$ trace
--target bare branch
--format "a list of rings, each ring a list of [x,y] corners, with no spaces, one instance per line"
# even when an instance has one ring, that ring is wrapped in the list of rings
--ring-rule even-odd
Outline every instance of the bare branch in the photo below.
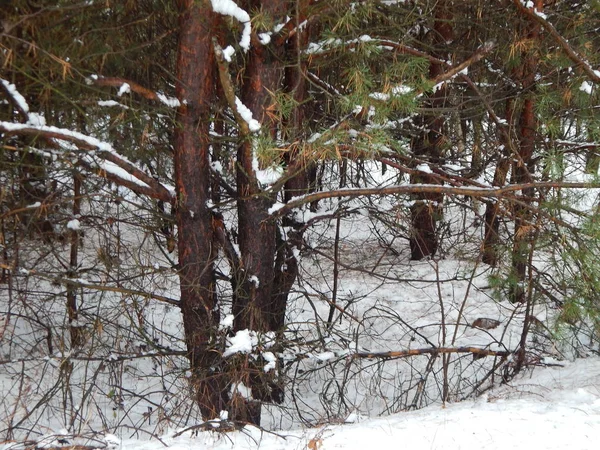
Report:
[[[14,134],[23,135],[38,136],[50,141],[58,140],[68,142],[83,150],[94,151],[100,158],[113,164],[127,173],[130,179],[125,178],[110,170],[109,165],[96,163],[91,155],[85,155],[81,160],[82,164],[89,169],[100,169],[100,175],[116,183],[141,194],[165,201],[170,201],[174,198],[172,191],[146,173],[135,165],[116,153],[110,144],[106,143],[87,135],[66,129],[48,126],[38,126],[23,124],[16,124],[8,122],[0,122],[0,130],[9,135]]]
[[[431,347],[433,348],[412,349],[399,351],[379,352],[357,352],[353,354],[353,358],[376,358],[391,359],[404,358],[412,356],[425,355],[452,354],[453,353],[468,353],[473,354],[474,357],[497,356],[504,358],[510,356],[512,352],[508,351],[497,351],[473,347]]]
[[[272,217],[279,217],[290,210],[299,206],[323,199],[347,197],[352,198],[368,196],[427,193],[439,193],[449,195],[460,195],[481,198],[503,197],[509,200],[518,200],[507,195],[521,190],[528,189],[562,188],[579,189],[600,188],[600,184],[579,182],[575,183],[551,182],[539,182],[516,184],[499,187],[474,187],[413,184],[374,188],[348,188],[314,193],[295,198],[286,204],[272,210]]]

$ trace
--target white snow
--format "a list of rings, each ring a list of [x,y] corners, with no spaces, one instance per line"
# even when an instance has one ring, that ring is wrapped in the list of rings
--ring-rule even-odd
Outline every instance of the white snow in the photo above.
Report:
[[[284,171],[283,167],[277,166],[272,166],[264,169],[260,169],[256,168],[255,170],[258,181],[264,186],[270,185],[276,182],[283,175]]]
[[[587,81],[583,81],[583,82],[580,87],[579,90],[588,94],[592,94],[592,90],[593,86]]]
[[[244,121],[248,123],[249,128],[251,132],[256,132],[260,130],[261,126],[257,120],[253,118],[253,115],[249,108],[244,105],[240,99],[236,96],[235,103],[236,101],[236,107],[238,112]]]
[[[231,62],[231,59],[234,54],[235,54],[235,50],[232,45],[228,46],[223,50],[223,56],[226,61]]]
[[[29,112],[28,117],[27,124],[34,126],[42,126],[46,125],[46,121],[44,116],[42,114]]]
[[[248,13],[237,5],[233,0],[211,0],[213,11],[220,14],[233,17],[241,23],[243,24],[244,28],[239,44],[244,50],[248,51],[250,47],[251,26],[250,17]]]
[[[422,172],[430,174],[432,171],[429,165],[425,163],[423,163],[416,166],[416,170],[418,170]]]
[[[538,368],[532,373],[526,373],[517,380],[487,393],[479,399],[433,406],[417,411],[404,412],[380,418],[366,418],[356,411],[342,418],[339,422],[312,428],[292,430],[280,434],[264,432],[253,426],[245,426],[242,430],[222,434],[209,431],[188,431],[175,438],[176,430],[169,431],[158,440],[145,441],[140,439],[122,438],[108,434],[102,439],[112,446],[130,450],[158,450],[166,448],[176,450],[229,450],[233,449],[296,450],[300,448],[360,450],[367,448],[387,449],[406,448],[413,450],[461,449],[466,450],[530,450],[534,449],[555,450],[596,450],[600,425],[600,358],[595,357],[560,363],[564,367]],[[56,440],[58,433],[42,437],[45,446]],[[235,388],[238,393],[248,393],[249,389],[240,383]],[[12,443],[0,444],[0,450],[10,450]],[[221,414],[218,420],[228,420],[227,414]]]
[[[268,210],[268,214],[271,215],[275,213],[279,210],[285,206],[285,204],[280,202],[275,202]]]
[[[100,159],[98,160],[89,155],[83,155],[82,159],[91,165],[96,166],[102,170],[123,180],[137,184],[139,186],[147,188],[149,186],[145,183],[111,161]]]
[[[126,109],[130,108],[129,107],[113,100],[107,100],[105,101],[99,101],[96,103],[100,106],[106,107],[110,107],[117,106]]]
[[[108,143],[82,133],[62,128],[58,128],[53,126],[24,124],[0,121],[0,126],[8,131],[17,131],[25,129],[35,128],[41,132],[45,132],[58,134],[84,142],[100,151],[109,153],[128,164],[134,166],[129,160],[116,152],[112,146]],[[95,158],[92,153],[81,155],[81,159],[89,164],[115,176],[123,180],[131,182],[143,187],[148,188],[147,184],[127,171],[111,161],[106,160],[102,158]],[[72,143],[63,141],[57,138],[59,144],[65,144],[65,149],[72,150],[78,149]],[[173,192],[173,188],[165,187],[167,189]]]
[[[255,275],[253,275],[248,278],[248,279],[255,287],[259,287],[260,283],[260,282],[257,276]]]
[[[334,352],[328,351],[326,352],[322,352],[318,354],[315,355],[315,358],[320,361],[323,362],[325,362],[335,358],[336,356]]]
[[[255,332],[254,332],[247,329],[243,330],[236,331],[236,335],[228,339],[228,346],[224,353],[223,352],[223,357],[227,357],[233,355],[237,353],[250,353],[257,344],[258,340]]]
[[[117,91],[117,96],[119,96],[119,97],[127,93],[130,93],[131,89],[129,84],[127,83],[123,83],[120,87],[118,93]]]
[[[114,449],[119,448],[121,444],[121,440],[116,436],[112,434],[106,434],[103,439],[107,445],[108,450],[109,449]]]
[[[266,373],[276,368],[276,363],[277,359],[275,355],[271,352],[265,352],[261,353],[262,356],[267,362],[263,368],[264,372]]]
[[[160,101],[164,104],[170,107],[175,108],[180,106],[181,105],[180,101],[176,98],[172,97],[168,97],[165,95],[161,93],[157,93],[157,96]]]
[[[27,102],[23,96],[19,93],[15,85],[1,78],[0,79],[0,84],[1,82],[14,100],[25,113],[29,113],[29,106]]]
[[[271,32],[266,32],[268,33],[260,33],[258,34],[259,42],[263,45],[267,45],[270,43],[271,39]]]
[[[220,320],[219,328],[222,329],[226,328],[230,328],[233,326],[234,320],[234,315],[232,314],[228,314]]]
[[[80,229],[80,221],[77,219],[73,219],[69,221],[66,226],[67,228],[75,231]]]
[[[237,394],[241,396],[242,398],[250,400],[252,399],[252,393],[251,388],[247,387],[243,382],[240,382],[236,384],[232,384],[231,389],[231,394]]]

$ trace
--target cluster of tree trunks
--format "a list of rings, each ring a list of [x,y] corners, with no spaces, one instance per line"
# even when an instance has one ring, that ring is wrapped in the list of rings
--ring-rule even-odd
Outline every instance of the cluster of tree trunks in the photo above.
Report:
[[[240,255],[232,250],[229,233],[224,228],[222,219],[208,207],[217,187],[211,184],[209,126],[214,109],[210,106],[231,97],[233,86],[223,83],[216,70],[215,48],[218,44],[223,17],[213,12],[209,1],[179,1],[180,16],[177,70],[177,96],[182,102],[178,115],[179,125],[175,140],[176,197],[181,289],[181,305],[194,387],[203,416],[207,419],[218,417],[221,411],[228,411],[230,419],[260,424],[261,402],[281,400],[282,390],[276,379],[276,371],[265,373],[257,361],[249,357],[223,359],[218,348],[219,308],[215,288],[215,258],[220,245],[231,266],[233,295],[232,310],[234,317],[233,332],[246,329],[261,333],[282,333],[287,297],[296,276],[297,265],[291,246],[297,245],[299,237],[293,233],[284,240],[276,223],[267,213],[275,200],[273,193],[266,192],[257,178],[252,138],[244,123],[239,123],[240,137],[236,160],[237,236]],[[275,136],[279,126],[267,112],[272,101],[271,94],[286,85],[290,92],[300,103],[306,94],[305,80],[300,74],[302,67],[289,68],[286,73],[282,62],[289,47],[284,42],[278,46],[252,45],[248,52],[244,75],[239,89],[241,100],[261,124],[262,132]],[[254,1],[247,5],[247,10],[261,9],[271,17],[283,22],[288,6],[286,1],[275,0],[267,2]],[[306,192],[309,183],[308,168],[301,167],[297,175],[288,180],[286,188],[294,192]],[[253,398],[243,398],[231,387],[241,383],[251,389]],[[291,128],[300,126],[303,119],[302,108],[297,108]],[[296,39],[304,39],[299,31],[289,45],[292,51],[297,51]]]

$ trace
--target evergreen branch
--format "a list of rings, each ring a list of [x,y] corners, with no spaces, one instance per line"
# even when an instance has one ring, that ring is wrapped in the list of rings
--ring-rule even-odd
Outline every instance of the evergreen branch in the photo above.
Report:
[[[529,19],[534,21],[541,25],[557,42],[566,54],[568,58],[584,71],[589,78],[596,83],[600,83],[600,71],[595,71],[589,64],[569,43],[543,15],[535,10],[535,8],[528,8],[519,0],[512,0],[518,10],[525,14]]]
[[[451,79],[460,73],[468,67],[482,59],[482,58],[494,48],[495,44],[492,42],[487,42],[482,46],[470,57],[466,60],[459,64],[451,67],[448,71],[443,73],[436,77],[433,81],[434,85]]]
[[[168,97],[160,92],[149,89],[135,82],[118,77],[107,77],[95,76],[88,79],[94,84],[101,86],[109,86],[123,88],[125,85],[130,90],[138,94],[147,99],[163,103],[164,104],[169,107],[177,107],[181,105],[178,99],[173,97]]]

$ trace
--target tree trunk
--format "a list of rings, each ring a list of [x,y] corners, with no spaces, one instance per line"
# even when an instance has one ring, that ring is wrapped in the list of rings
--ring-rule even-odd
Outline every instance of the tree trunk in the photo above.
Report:
[[[515,155],[513,166],[514,183],[525,183],[533,181],[531,175],[534,169],[532,159],[535,148],[535,143],[537,132],[537,121],[535,115],[535,101],[533,97],[536,83],[536,76],[539,59],[535,44],[524,50],[522,70],[517,81],[520,84],[525,97],[521,109],[518,127],[519,136],[518,147],[518,155]],[[530,208],[520,205],[515,205],[515,227],[512,256],[512,273],[515,280],[510,297],[513,302],[525,302],[525,290],[523,285],[526,275],[528,255],[531,242],[530,224],[532,216]],[[525,37],[535,43],[539,40],[540,26],[538,22],[528,21],[525,30]],[[534,192],[527,188],[523,193],[525,203],[531,202]],[[544,0],[535,0],[536,11],[543,12]]]
[[[500,246],[501,242],[499,233],[500,217],[500,211],[498,199],[489,199],[486,203],[486,209],[484,219],[484,240],[482,246],[482,261],[487,264],[493,267],[497,266],[500,250]],[[495,170],[492,186],[503,186],[506,182],[510,166],[510,150],[511,146],[510,137],[510,133],[503,124],[499,125],[506,128],[500,130],[501,140],[503,144],[503,148],[498,155],[498,161]],[[514,100],[509,98],[506,102],[506,110],[505,117],[506,123],[512,126],[514,117]]]
[[[71,349],[76,349],[81,347],[84,342],[84,329],[78,322],[77,288],[71,284],[67,284],[66,301],[69,326]],[[78,264],[78,259],[80,236],[76,226],[75,229],[71,229],[69,233],[70,241],[70,250],[69,277],[76,277],[76,273]],[[73,187],[74,193],[72,211],[74,219],[81,214],[81,174],[74,174],[73,179]]]
[[[418,260],[435,255],[438,247],[437,224],[443,213],[443,194],[421,194],[416,196],[411,208],[412,234],[410,239],[411,259]],[[422,117],[423,129],[419,137],[412,142],[413,155],[421,159],[425,159],[434,164],[439,164],[442,160],[445,140],[443,131],[445,118],[436,112]],[[444,0],[440,2],[436,7],[433,31],[433,45],[437,48],[434,56],[443,60],[448,59],[448,55],[438,49],[453,40],[452,17],[450,10],[450,3]],[[446,104],[447,89],[445,84],[428,97],[428,104],[433,109],[442,107]],[[438,184],[437,179],[423,172],[417,175],[411,176],[411,183]],[[433,61],[430,65],[429,75],[430,79],[434,79],[444,71],[442,64]]]
[[[215,62],[211,38],[216,30],[216,22],[209,0],[179,0],[179,37],[177,63],[177,96],[181,103],[178,112],[178,127],[175,132],[175,177],[177,196],[177,212],[180,290],[184,330],[192,376],[192,382],[203,417],[207,420],[219,417],[220,411],[227,410],[228,399],[226,393],[227,381],[219,372],[222,357],[214,348],[219,321],[219,315],[216,306],[215,282],[213,263],[214,255],[212,241],[212,216],[206,202],[210,199],[209,130],[211,104],[214,99],[215,83]]]
[[[285,89],[294,99],[297,105],[293,110],[285,130],[286,140],[292,144],[289,151],[284,156],[287,165],[294,163],[300,155],[302,148],[293,144],[307,137],[302,134],[306,133],[304,122],[309,111],[306,101],[308,97],[307,68],[307,61],[299,57],[308,45],[311,27],[308,23],[304,28],[296,33],[288,40],[287,51],[290,58],[290,63],[285,70]],[[314,189],[316,178],[316,165],[307,161],[296,175],[288,180],[285,185],[284,196],[284,201],[288,202],[292,197],[303,195]],[[309,0],[299,0],[297,22],[302,24],[306,19],[306,12]]]
[[[240,145],[237,156],[237,181],[238,241],[241,257],[239,284],[234,287],[233,309],[235,331],[247,329],[261,333],[282,330],[287,295],[280,296],[280,287],[275,285],[275,267],[277,256],[277,225],[270,217],[268,210],[274,202],[273,195],[264,191],[257,177],[252,136],[248,136]],[[242,92],[242,100],[261,124],[261,132],[276,135],[275,125],[267,112],[272,100],[269,92],[275,92],[280,88],[283,76],[282,58],[284,53],[284,47],[255,45],[250,48]],[[233,375],[233,383],[242,383],[252,389],[252,399],[236,398],[232,400],[234,418],[260,425],[261,402],[279,400],[281,389],[275,386],[274,371],[265,373],[251,357],[246,357],[242,367]],[[253,0],[246,3],[246,11],[260,9],[276,21],[285,19],[287,3],[282,0],[261,1]]]

